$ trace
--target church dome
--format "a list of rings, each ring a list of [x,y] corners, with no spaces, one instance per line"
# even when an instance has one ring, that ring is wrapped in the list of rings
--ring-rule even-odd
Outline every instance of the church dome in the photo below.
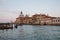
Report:
[[[24,17],[22,10],[19,16],[20,17]]]

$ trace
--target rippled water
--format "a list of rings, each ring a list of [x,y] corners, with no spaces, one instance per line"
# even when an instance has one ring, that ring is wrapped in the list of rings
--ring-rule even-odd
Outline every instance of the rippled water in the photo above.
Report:
[[[10,29],[4,30],[0,30],[0,40],[60,40],[60,26],[46,26],[34,25],[24,25],[22,26],[18,26],[18,28]]]

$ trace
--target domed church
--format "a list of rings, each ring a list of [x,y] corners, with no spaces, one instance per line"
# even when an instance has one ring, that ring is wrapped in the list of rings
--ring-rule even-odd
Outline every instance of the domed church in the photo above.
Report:
[[[23,22],[23,20],[24,16],[22,11],[21,10],[19,17],[17,17],[15,23],[18,24],[22,24]]]

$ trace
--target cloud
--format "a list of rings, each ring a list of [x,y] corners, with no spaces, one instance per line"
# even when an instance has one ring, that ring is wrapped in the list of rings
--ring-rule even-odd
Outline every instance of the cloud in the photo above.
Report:
[[[4,9],[0,9],[0,22],[9,22],[12,21],[10,20],[15,21],[16,17],[19,15],[17,11],[10,10]],[[6,21],[4,21],[4,20],[5,20]]]
[[[15,14],[19,12],[16,12],[18,11],[12,10],[0,9],[0,12],[9,13]]]
[[[4,5],[9,1],[11,0],[0,0],[0,6],[3,5]]]

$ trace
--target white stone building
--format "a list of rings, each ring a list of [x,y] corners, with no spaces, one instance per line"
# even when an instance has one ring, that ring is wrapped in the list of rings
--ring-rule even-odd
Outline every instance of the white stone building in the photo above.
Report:
[[[60,17],[57,17],[55,18],[52,19],[52,24],[60,24]]]

